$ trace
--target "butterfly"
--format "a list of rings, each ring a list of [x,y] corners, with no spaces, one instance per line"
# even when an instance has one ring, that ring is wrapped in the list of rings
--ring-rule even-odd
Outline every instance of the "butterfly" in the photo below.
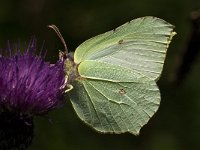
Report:
[[[137,135],[139,134],[141,128],[145,125],[158,109],[160,104],[160,93],[156,82],[159,78],[161,74],[167,50],[171,41],[173,36],[177,33],[173,32],[174,26],[163,20],[152,16],[148,16],[132,20],[113,30],[96,36],[84,42],[79,46],[76,49],[73,55],[70,53],[61,54],[62,57],[65,62],[65,69],[68,88],[66,92],[68,93],[73,107],[79,118],[84,122],[96,130],[103,133],[118,133],[116,134],[127,132]],[[60,34],[59,30],[54,25],[50,27],[57,31],[58,36]],[[62,41],[64,41],[61,35],[60,37]]]

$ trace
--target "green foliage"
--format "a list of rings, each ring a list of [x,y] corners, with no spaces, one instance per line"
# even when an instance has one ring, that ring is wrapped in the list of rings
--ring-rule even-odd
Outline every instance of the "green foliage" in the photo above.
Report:
[[[69,92],[71,101],[76,112],[80,119],[98,131],[105,133],[120,133],[129,132],[136,135],[138,134],[142,126],[145,125],[158,109],[160,102],[160,93],[155,81],[159,78],[163,67],[167,49],[172,38],[175,34],[172,25],[161,19],[153,17],[143,17],[131,21],[113,30],[89,39],[77,48],[74,55],[75,68],[77,66],[78,76],[70,83],[75,88]]]

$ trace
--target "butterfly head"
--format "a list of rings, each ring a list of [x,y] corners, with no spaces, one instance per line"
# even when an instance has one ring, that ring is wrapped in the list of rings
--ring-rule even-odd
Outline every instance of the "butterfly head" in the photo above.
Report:
[[[48,27],[53,29],[56,33],[60,39],[64,47],[64,51],[59,51],[59,58],[64,64],[64,68],[66,83],[66,89],[65,93],[66,92],[70,91],[73,87],[71,84],[71,82],[73,82],[78,76],[79,78],[78,70],[78,66],[74,61],[74,53],[72,52],[68,53],[68,49],[67,47],[64,39],[58,28],[54,25],[49,25]]]

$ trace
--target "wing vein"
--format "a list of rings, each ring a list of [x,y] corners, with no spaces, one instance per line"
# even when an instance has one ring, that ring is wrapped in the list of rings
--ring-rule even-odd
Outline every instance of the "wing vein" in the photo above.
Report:
[[[91,102],[93,108],[95,112],[100,123],[102,128],[103,128],[102,122],[99,120],[101,120],[98,114],[98,111],[97,111],[95,106],[91,98],[87,88],[85,85],[85,83],[83,83],[84,86],[87,94],[89,98],[89,99]]]

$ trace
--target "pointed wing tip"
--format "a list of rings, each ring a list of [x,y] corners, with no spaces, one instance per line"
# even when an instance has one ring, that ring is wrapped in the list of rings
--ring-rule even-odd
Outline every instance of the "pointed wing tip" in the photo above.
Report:
[[[175,31],[172,31],[171,35],[174,36],[177,34]]]
[[[171,43],[172,39],[177,33],[172,29],[172,30],[168,39],[168,44],[167,48],[168,48],[170,43]]]

